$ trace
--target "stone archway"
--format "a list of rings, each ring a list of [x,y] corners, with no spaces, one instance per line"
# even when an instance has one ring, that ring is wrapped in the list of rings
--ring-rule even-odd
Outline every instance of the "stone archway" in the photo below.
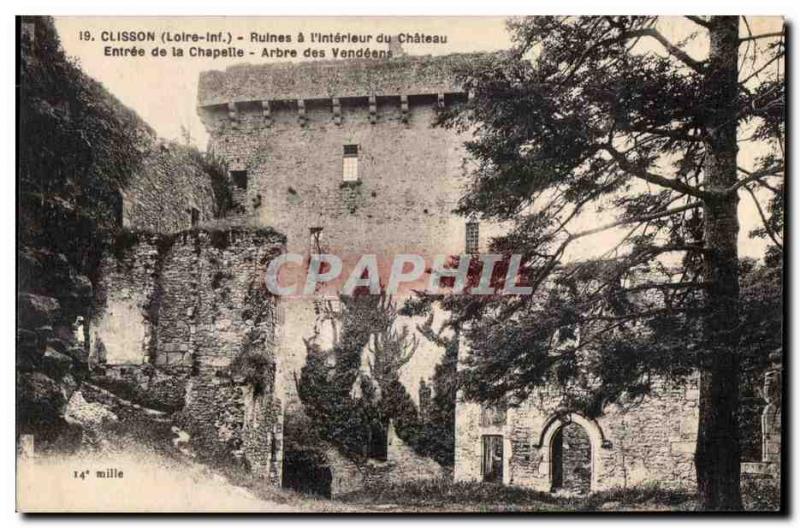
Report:
[[[551,490],[562,490],[577,493],[586,493],[590,491],[592,470],[591,461],[591,445],[588,434],[581,425],[571,422],[560,427],[553,437],[551,449],[552,481]]]
[[[559,475],[556,463],[563,463],[563,458],[559,460],[556,442],[563,442],[565,430],[569,432],[573,440],[579,440],[582,434],[588,437],[589,457],[588,469],[590,473],[588,491],[597,491],[599,478],[602,470],[600,452],[604,444],[604,437],[602,431],[597,423],[577,413],[567,413],[556,415],[550,418],[543,429],[540,439],[539,445],[543,455],[540,466],[540,474],[547,480],[549,490],[564,484],[564,474]],[[574,427],[581,427],[577,431]]]

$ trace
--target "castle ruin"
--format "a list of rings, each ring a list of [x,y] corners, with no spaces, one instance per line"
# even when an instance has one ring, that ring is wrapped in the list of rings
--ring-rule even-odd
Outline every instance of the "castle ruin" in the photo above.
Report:
[[[130,366],[154,365],[174,378],[187,429],[202,448],[241,459],[275,486],[281,483],[284,419],[301,408],[294,381],[305,360],[304,337],[329,332],[319,315],[317,298],[274,298],[262,290],[264,270],[279,253],[330,253],[352,258],[367,254],[389,257],[405,253],[426,255],[474,253],[484,247],[491,228],[453,214],[471,165],[463,146],[466,134],[432,126],[438,108],[463,102],[469,97],[456,83],[456,69],[473,55],[435,57],[400,57],[384,61],[363,60],[246,65],[201,74],[197,109],[210,135],[209,149],[227,163],[234,204],[223,228],[203,227],[210,193],[194,192],[167,208],[183,216],[167,228],[141,218],[160,214],[149,197],[169,193],[167,178],[156,186],[160,193],[131,192],[126,198],[126,219],[137,234],[106,260],[101,302],[106,308],[93,323],[95,343],[102,342],[112,376],[131,377]],[[544,388],[519,405],[504,410],[458,399],[456,411],[455,480],[492,481],[544,490],[596,491],[654,481],[667,485],[692,486],[696,475],[693,460],[698,421],[698,384],[691,382],[675,387],[660,383],[654,395],[630,408],[613,407],[596,420],[557,406],[555,396]],[[387,479],[429,478],[445,475],[440,467],[418,457],[390,435],[389,461],[397,471],[382,473]],[[420,379],[427,379],[443,353],[424,339],[401,379],[411,395],[418,395]],[[359,488],[367,478],[334,452],[330,452],[332,494]],[[399,322],[415,328],[412,318]]]

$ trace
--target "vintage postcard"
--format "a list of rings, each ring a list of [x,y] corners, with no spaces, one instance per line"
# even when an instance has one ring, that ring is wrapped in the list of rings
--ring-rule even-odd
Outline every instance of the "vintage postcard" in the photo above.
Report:
[[[16,380],[17,510],[26,513],[51,512],[630,512],[785,511],[783,421],[786,24],[781,17],[728,16],[331,17],[19,17],[17,21],[17,281]]]

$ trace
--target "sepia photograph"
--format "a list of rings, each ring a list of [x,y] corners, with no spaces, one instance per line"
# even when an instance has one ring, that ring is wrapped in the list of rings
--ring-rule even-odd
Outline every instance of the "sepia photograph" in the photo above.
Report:
[[[525,514],[787,514],[788,469],[783,406],[788,384],[784,290],[788,23],[781,16],[189,16],[16,16],[16,305],[15,408],[16,510],[20,513],[130,513]]]

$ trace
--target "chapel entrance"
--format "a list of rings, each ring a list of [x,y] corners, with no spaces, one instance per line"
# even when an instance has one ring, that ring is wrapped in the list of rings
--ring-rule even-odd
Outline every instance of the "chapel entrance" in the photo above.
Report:
[[[575,493],[588,493],[591,487],[592,475],[592,449],[589,437],[585,429],[574,421],[560,427],[553,437],[552,444],[552,483],[553,491],[563,490]]]

